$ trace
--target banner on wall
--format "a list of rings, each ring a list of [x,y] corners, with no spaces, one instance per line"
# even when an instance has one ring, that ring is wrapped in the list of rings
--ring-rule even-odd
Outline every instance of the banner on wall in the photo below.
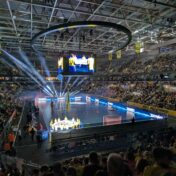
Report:
[[[136,54],[140,54],[141,46],[141,42],[139,41],[138,40],[135,44],[135,50]]]
[[[122,55],[122,51],[121,50],[117,50],[119,51],[116,51],[116,57],[117,59],[121,59]]]
[[[122,119],[121,116],[110,115],[106,115],[104,116],[103,117],[103,124],[104,126],[113,125],[121,124]]]
[[[108,55],[108,60],[111,61],[112,61],[112,52],[109,52]]]

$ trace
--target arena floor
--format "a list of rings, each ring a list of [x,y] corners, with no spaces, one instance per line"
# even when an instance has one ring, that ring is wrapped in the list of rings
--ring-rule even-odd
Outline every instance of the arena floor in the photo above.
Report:
[[[96,102],[97,98],[91,101],[86,101],[86,95],[77,96],[76,97],[81,97],[81,99],[77,100],[74,99],[75,97],[72,97],[72,99],[70,103],[70,108],[69,112],[66,111],[65,102],[61,100],[57,100],[55,99],[51,100],[50,98],[42,99],[38,99],[38,104],[40,112],[40,116],[43,117],[46,126],[48,130],[50,129],[49,125],[52,118],[53,119],[58,118],[62,120],[66,117],[70,120],[73,118],[79,118],[81,123],[80,128],[93,127],[98,126],[102,126],[116,124],[131,123],[133,117],[135,118],[135,122],[142,121],[146,121],[154,119],[150,116],[150,112],[138,110],[130,107],[126,107],[125,105],[121,105],[117,107],[113,107],[107,105],[109,104],[104,102],[103,103],[101,102],[103,99],[100,100],[100,102]],[[51,107],[51,101],[53,101],[53,107]]]
[[[135,130],[139,131],[141,129],[153,128],[152,124],[157,125],[158,123],[160,127],[160,121],[155,122],[151,120],[157,120],[152,117],[150,117],[151,113],[150,112],[132,108],[133,107],[128,107],[129,109],[123,104],[113,102],[113,109],[108,107],[107,100],[99,97],[99,103],[97,103],[98,97],[91,96],[91,101],[86,101],[86,95],[81,95],[81,100],[75,100],[74,97],[71,97],[70,108],[70,112],[61,112],[65,107],[65,102],[59,102],[53,99],[54,104],[53,105],[53,111],[51,105],[51,98],[43,97],[39,100],[38,98],[39,116],[39,120],[40,118],[49,130],[49,124],[51,119],[60,117],[62,120],[66,114],[69,120],[73,118],[71,117],[79,118],[81,122],[81,130],[89,130],[92,134],[98,133],[97,128],[94,128],[94,132],[86,127],[92,127],[104,125],[108,125],[108,123],[111,123],[113,118],[113,123],[118,124],[119,129],[123,134],[125,130]],[[21,142],[17,141],[15,145],[18,153],[18,157],[23,158],[26,160],[31,160],[32,162],[40,164],[51,163],[66,157],[66,154],[61,155],[60,153],[51,153],[45,152],[51,148],[52,143],[53,139],[51,134],[49,139],[43,142],[41,148],[38,148],[37,145],[36,140],[32,142],[30,135],[29,135],[23,138]],[[30,106],[26,105],[24,111],[22,120],[19,128],[22,128],[26,122],[26,115]],[[123,125],[119,125],[125,123],[131,123],[131,120],[134,116],[136,122],[145,121],[141,123],[137,123],[133,126]],[[61,136],[68,135],[62,133],[59,131],[55,133]],[[69,138],[65,138],[66,142],[68,139],[70,142],[75,139]],[[58,140],[59,143],[64,143],[64,137],[63,140]],[[72,155],[69,152],[67,157]],[[113,129],[108,127],[108,129],[113,131]],[[72,130],[75,131],[80,131],[78,130]],[[112,127],[117,127],[116,125]],[[68,133],[69,135],[72,133]],[[134,110],[134,112],[131,111]]]

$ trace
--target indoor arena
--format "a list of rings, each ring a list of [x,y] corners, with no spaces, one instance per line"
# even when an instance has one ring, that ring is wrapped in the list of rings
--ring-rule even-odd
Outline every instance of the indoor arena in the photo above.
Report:
[[[0,142],[0,176],[141,176],[176,176],[176,0],[171,0],[0,0]]]

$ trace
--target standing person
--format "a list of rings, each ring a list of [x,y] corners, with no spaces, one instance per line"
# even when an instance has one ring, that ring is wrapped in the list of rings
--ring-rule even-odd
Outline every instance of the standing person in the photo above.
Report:
[[[133,116],[131,122],[133,126],[135,123],[135,116]]]
[[[33,127],[32,128],[30,132],[31,136],[31,140],[34,141],[34,139],[35,131]]]
[[[27,123],[31,123],[32,119],[32,116],[30,111],[27,115]]]
[[[27,133],[28,135],[29,124],[28,123],[24,125],[23,128],[24,136],[22,137],[26,137]]]
[[[15,139],[15,136],[13,132],[11,131],[8,135],[8,140],[10,144],[10,147],[12,147]]]
[[[22,139],[22,133],[20,128],[18,131],[18,137],[20,143]]]
[[[7,155],[9,153],[10,149],[11,149],[10,144],[8,141],[5,141],[3,147],[3,148]]]
[[[40,148],[41,148],[42,142],[42,136],[39,134],[38,133],[36,137],[37,143],[37,147]]]
[[[50,103],[51,109],[51,116],[54,112],[54,103],[51,99],[51,105]]]

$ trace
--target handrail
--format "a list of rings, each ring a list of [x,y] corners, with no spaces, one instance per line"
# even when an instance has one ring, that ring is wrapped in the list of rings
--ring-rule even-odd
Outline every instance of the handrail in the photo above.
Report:
[[[25,107],[26,103],[26,100],[23,105],[22,112],[18,123],[17,128],[15,135],[15,137],[13,145],[13,147],[16,141],[17,136],[19,129],[20,124],[23,117]]]

